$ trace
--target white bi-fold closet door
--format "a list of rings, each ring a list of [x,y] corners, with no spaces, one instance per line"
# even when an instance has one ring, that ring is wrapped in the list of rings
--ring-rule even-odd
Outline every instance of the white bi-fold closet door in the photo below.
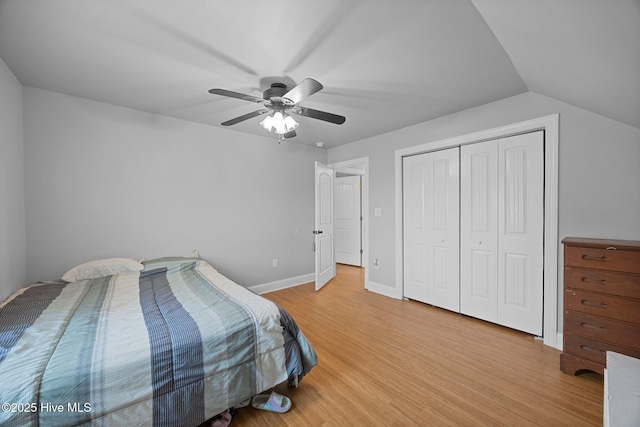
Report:
[[[403,188],[404,230],[404,275],[405,297],[414,299],[537,335],[542,335],[543,303],[543,265],[544,169],[543,132],[539,131],[405,158]],[[417,231],[424,227],[422,241],[437,243],[436,225],[429,216],[432,211],[443,212],[443,205],[450,209],[446,223],[449,236],[455,236],[459,230],[459,248],[448,251],[446,262],[435,259],[428,244],[422,254]],[[452,273],[448,276],[450,293],[454,287],[458,289],[457,301],[447,301],[446,306],[431,297],[429,280],[444,266],[456,265],[459,269],[459,276]],[[434,160],[445,153],[449,153],[449,173],[459,173],[460,183],[458,188],[456,178],[450,176],[450,185],[443,186],[431,178]],[[420,185],[419,170],[426,167],[427,178]]]
[[[539,131],[461,147],[461,275],[460,312],[465,314],[537,335],[542,335],[543,311],[544,170],[543,132]]]
[[[404,268],[404,293],[406,297],[455,311],[459,311],[459,147],[404,158],[403,162]]]

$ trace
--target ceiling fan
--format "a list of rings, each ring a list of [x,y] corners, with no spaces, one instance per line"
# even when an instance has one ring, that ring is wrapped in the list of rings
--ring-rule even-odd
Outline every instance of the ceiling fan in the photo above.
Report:
[[[344,124],[346,117],[300,106],[299,103],[308,97],[323,89],[322,84],[311,78],[307,78],[289,90],[284,83],[272,83],[269,89],[265,90],[262,98],[218,88],[210,89],[209,93],[235,98],[255,103],[262,104],[265,108],[248,113],[221,123],[222,126],[230,126],[260,115],[269,114],[260,123],[267,131],[277,133],[279,141],[296,136],[295,130],[299,125],[289,113],[337,124]]]

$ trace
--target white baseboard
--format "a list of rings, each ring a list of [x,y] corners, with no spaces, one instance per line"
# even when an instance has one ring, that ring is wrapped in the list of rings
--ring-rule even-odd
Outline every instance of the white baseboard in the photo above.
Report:
[[[563,334],[562,332],[558,332],[557,335],[555,348],[556,348],[559,350],[563,351]]]
[[[292,287],[311,282],[315,280],[315,273],[309,273],[303,275],[267,283],[255,285],[246,288],[258,294],[262,294],[275,291]]]
[[[400,299],[397,294],[398,290],[395,288],[371,281],[368,281],[365,288],[373,292],[392,298],[396,299]]]

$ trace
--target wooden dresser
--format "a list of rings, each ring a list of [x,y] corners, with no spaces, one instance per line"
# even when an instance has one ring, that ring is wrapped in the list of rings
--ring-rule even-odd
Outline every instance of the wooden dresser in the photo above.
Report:
[[[640,241],[575,238],[564,238],[564,351],[560,357],[560,367],[563,372],[574,375],[581,370],[589,370],[603,374],[606,363],[606,351],[613,351],[640,359]]]

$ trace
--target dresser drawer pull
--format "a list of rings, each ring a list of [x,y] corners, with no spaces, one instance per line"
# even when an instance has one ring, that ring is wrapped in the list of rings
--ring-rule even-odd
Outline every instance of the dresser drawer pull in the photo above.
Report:
[[[583,323],[580,324],[581,327],[585,327],[586,328],[599,330],[604,332],[605,330],[606,332],[606,328],[604,327],[592,325],[583,322]]]
[[[586,277],[582,277],[581,280],[581,282],[594,283],[603,285],[607,285],[608,283],[607,281],[603,279],[601,280],[597,280]]]
[[[581,303],[583,305],[596,308],[605,309],[608,307],[606,303],[597,303],[591,302],[587,300],[582,300]]]
[[[601,261],[603,262],[608,260],[609,259],[605,256],[598,257],[589,255],[582,255],[582,257],[580,257],[584,260],[595,261]]]
[[[598,354],[605,354],[605,351],[603,350],[596,349],[583,345],[581,345],[580,348],[585,351]]]

